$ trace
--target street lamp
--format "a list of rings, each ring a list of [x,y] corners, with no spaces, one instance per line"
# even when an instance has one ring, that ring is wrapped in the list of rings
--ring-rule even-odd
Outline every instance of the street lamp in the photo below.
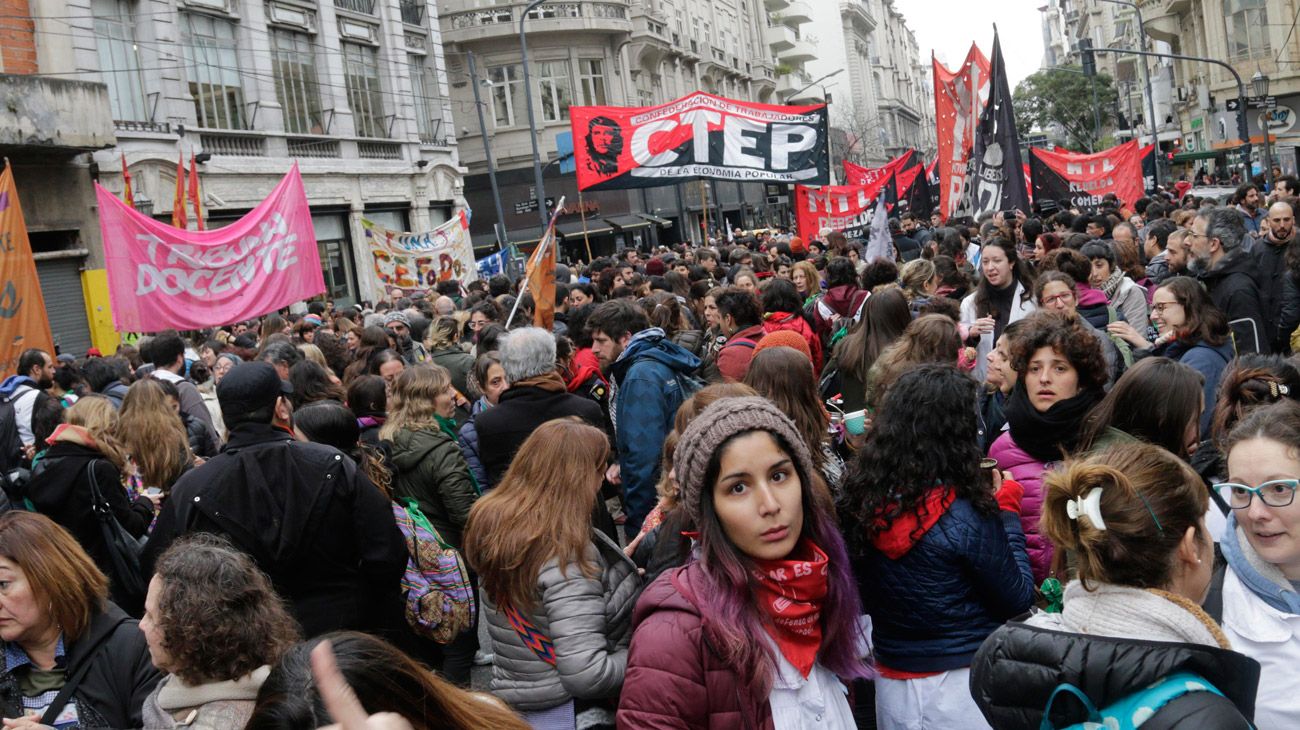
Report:
[[[536,198],[538,205],[539,216],[543,227],[549,224],[549,213],[545,204],[545,194],[536,123],[531,84],[525,27],[528,16],[535,8],[547,0],[533,0],[524,10],[521,16],[519,32],[523,75],[531,136]]]
[[[1266,170],[1267,190],[1272,191],[1274,187],[1273,167],[1271,161],[1270,126],[1268,116],[1269,112],[1266,105],[1270,84],[1270,78],[1257,68],[1257,72],[1251,79],[1252,88],[1259,101],[1264,107],[1259,119],[1264,138],[1264,166]]]
[[[804,87],[790,95],[788,99],[792,100],[797,98],[802,92],[827,80],[839,74],[844,72],[845,69],[841,68],[823,76],[808,84]]]
[[[477,72],[476,59],[473,52],[468,52],[468,63],[480,131],[484,147],[485,157],[497,220],[495,231],[499,251],[504,249],[507,243],[507,237],[504,214],[502,205],[494,160],[486,129],[483,109],[485,105],[481,100],[480,83]]]
[[[1145,57],[1140,59],[1150,118],[1149,123],[1152,131],[1153,145],[1158,153],[1159,149],[1158,130],[1150,73],[1146,63]],[[1142,52],[1147,50],[1147,39],[1141,9],[1137,3],[1126,0],[1100,0],[1104,2],[1131,7],[1134,11],[1137,17],[1141,48]],[[1160,166],[1158,160],[1155,169],[1155,184],[1159,187],[1161,179]]]

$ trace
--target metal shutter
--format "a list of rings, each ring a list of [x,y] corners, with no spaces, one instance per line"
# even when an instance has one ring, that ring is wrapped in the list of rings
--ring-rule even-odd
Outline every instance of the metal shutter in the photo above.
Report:
[[[37,261],[37,270],[49,322],[56,347],[63,353],[68,353],[81,357],[91,346],[90,333],[80,274],[84,258],[78,257]]]

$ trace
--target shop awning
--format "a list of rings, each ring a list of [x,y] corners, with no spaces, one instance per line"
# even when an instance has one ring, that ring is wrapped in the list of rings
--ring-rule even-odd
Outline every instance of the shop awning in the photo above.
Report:
[[[556,229],[565,239],[581,239],[584,235],[584,223],[581,220],[556,224]],[[589,218],[585,223],[586,229],[585,233],[588,237],[593,236],[612,234],[615,228],[607,222],[598,218]]]
[[[1226,156],[1228,149],[1221,149],[1219,150],[1207,150],[1203,151],[1175,153],[1171,161],[1177,163],[1190,162],[1199,160],[1214,159]]]
[[[617,228],[622,231],[635,230],[649,227],[651,223],[635,215],[623,215],[621,216],[612,216],[605,218],[605,222]]]
[[[636,215],[645,220],[665,228],[672,227],[674,221],[654,215],[646,213],[638,213]]]

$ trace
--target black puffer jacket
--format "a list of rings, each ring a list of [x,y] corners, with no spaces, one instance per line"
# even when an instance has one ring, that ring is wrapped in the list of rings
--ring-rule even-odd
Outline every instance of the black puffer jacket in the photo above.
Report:
[[[1143,730],[1245,730],[1253,717],[1260,666],[1256,661],[1235,652],[1202,645],[1125,639],[1061,632],[1012,621],[988,637],[974,659],[970,679],[972,696],[990,724],[1000,730],[1038,730],[1050,694],[1062,683],[1072,683],[1087,695],[1100,710],[1176,672],[1189,671],[1209,680],[1224,696],[1206,692],[1192,692],[1173,699],[1142,725]],[[1057,728],[1086,720],[1079,702],[1057,699],[1052,717]],[[1058,709],[1079,714],[1067,717],[1057,716]]]
[[[80,721],[76,727],[85,730],[132,728],[142,727],[142,705],[162,676],[151,663],[146,643],[137,621],[131,619],[118,607],[110,603],[104,610],[93,615],[84,636],[65,644],[67,677],[72,677],[85,662],[92,662],[73,695]],[[0,714],[8,719],[23,716],[21,693],[17,677],[11,672],[0,672]]]
[[[1206,287],[1215,306],[1224,313],[1229,321],[1238,354],[1258,353],[1269,354],[1271,350],[1271,334],[1275,331],[1274,324],[1266,315],[1259,274],[1255,260],[1242,250],[1228,254],[1211,270],[1201,273],[1198,277]]]

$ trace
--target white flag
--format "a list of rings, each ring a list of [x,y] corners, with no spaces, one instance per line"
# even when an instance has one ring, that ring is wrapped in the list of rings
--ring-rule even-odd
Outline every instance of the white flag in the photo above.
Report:
[[[878,197],[876,209],[870,226],[869,241],[862,259],[869,263],[878,258],[887,258],[891,261],[895,259],[886,210],[885,196],[882,192]]]

